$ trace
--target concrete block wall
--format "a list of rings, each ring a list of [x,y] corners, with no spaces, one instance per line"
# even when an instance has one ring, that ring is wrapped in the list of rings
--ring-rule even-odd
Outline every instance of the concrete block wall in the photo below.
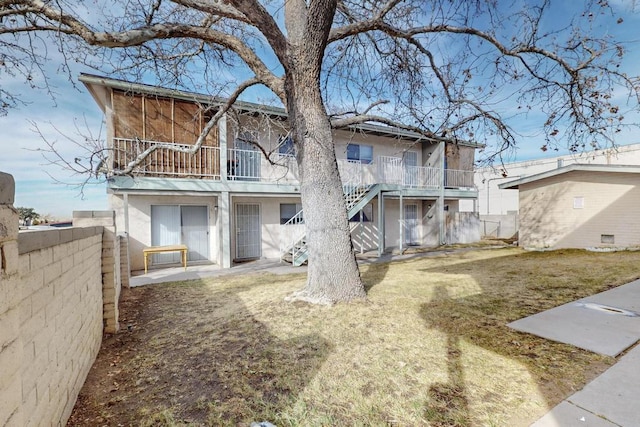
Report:
[[[74,211],[73,216],[73,223],[74,227],[84,227],[99,226],[103,227],[102,244],[102,250],[101,254],[102,258],[101,266],[103,299],[103,311],[104,333],[116,333],[119,329],[119,324],[118,319],[119,315],[118,304],[121,291],[122,275],[126,276],[128,285],[128,270],[124,271],[121,264],[122,257],[121,250],[121,237],[116,232],[115,211]]]
[[[120,270],[121,286],[124,288],[130,288],[130,274],[129,251],[129,244],[128,235],[124,234],[125,235],[119,235],[120,251]]]
[[[0,425],[9,426],[23,426],[25,421],[25,413],[22,406],[22,377],[23,343],[21,337],[21,314],[19,310],[19,306],[21,295],[20,291],[18,248],[18,214],[13,206],[15,186],[13,176],[0,172],[0,368]]]
[[[108,223],[108,214],[96,215],[100,219],[82,228],[56,229],[18,233],[18,214],[13,206],[15,186],[12,176],[0,172],[0,426],[34,426],[65,425],[82,386],[99,350],[104,326],[117,327],[117,310],[120,244],[115,237],[115,230],[99,224]],[[110,295],[114,308],[107,317],[102,295]],[[104,278],[108,284],[103,287]]]
[[[21,233],[18,240],[19,258],[19,287],[13,290],[19,294],[20,338],[22,345],[21,372],[21,404],[24,415],[23,425],[51,425],[66,422],[72,410],[79,392],[100,348],[103,326],[101,260],[102,250],[102,227],[79,228]]]

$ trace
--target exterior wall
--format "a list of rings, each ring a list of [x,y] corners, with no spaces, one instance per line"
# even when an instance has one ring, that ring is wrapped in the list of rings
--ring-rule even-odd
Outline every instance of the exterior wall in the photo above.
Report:
[[[357,144],[371,145],[373,148],[373,161],[376,162],[378,156],[403,157],[404,152],[409,151],[417,152],[418,165],[422,165],[422,149],[419,143],[408,142],[403,140],[364,134],[359,132],[334,131],[335,144],[336,148],[336,155],[338,159],[347,159],[347,145],[352,143]]]
[[[473,170],[475,152],[475,148],[450,144],[447,144],[446,149],[446,155],[447,167],[448,169],[465,170]]]
[[[565,166],[573,163],[594,164],[627,165],[640,165],[640,144],[618,146],[616,150],[607,150],[595,151],[572,155],[510,163],[506,163],[503,167],[477,169],[475,176],[475,184],[479,191],[478,200],[479,205],[478,209],[481,215],[506,215],[519,209],[518,190],[500,190],[497,185],[519,178],[533,175],[557,168],[561,164]],[[502,173],[508,174],[505,178]]]
[[[93,227],[17,233],[18,216],[13,206],[13,180],[0,173],[0,247],[2,261],[0,273],[0,386],[0,424],[10,426],[65,425],[81,388],[101,344],[103,317],[101,273],[102,243],[102,227]]]
[[[200,196],[158,195],[128,195],[128,202],[128,246],[130,265],[132,271],[145,269],[142,251],[146,247],[151,246],[151,205],[188,205],[207,206],[209,221],[209,259],[214,263],[218,258],[218,250],[219,246],[218,235],[216,231],[216,214],[217,198],[213,195]],[[112,193],[109,197],[109,205],[116,213],[116,223],[117,229],[126,231],[124,197]]]
[[[251,197],[235,196],[232,198],[233,206],[232,216],[231,220],[232,224],[231,230],[235,230],[235,208],[237,204],[260,204],[261,236],[261,258],[267,258],[276,259],[280,257],[281,244],[291,243],[292,239],[304,233],[304,225],[289,225],[285,226],[280,224],[280,203],[300,203],[300,197]],[[231,238],[232,259],[236,259],[235,233]]]
[[[20,308],[22,300],[20,273],[20,264],[17,239],[18,235],[18,214],[13,205],[14,200],[15,184],[12,176],[4,173],[0,172],[0,344],[0,419],[0,425],[13,426],[23,426],[29,414],[22,405],[23,398],[22,387],[22,362],[24,358],[24,347],[22,337],[22,314]]]
[[[20,280],[22,290],[18,306],[20,339],[22,347],[21,368],[21,403],[24,414],[24,425],[36,425],[65,423],[72,410],[79,392],[100,348],[103,326],[103,312],[101,274],[102,231],[101,226],[83,229],[59,230],[63,232],[73,232],[72,240],[49,247],[20,254]],[[33,236],[20,236],[20,242],[31,240],[41,240],[34,231]],[[65,240],[68,233],[62,233],[61,238]]]
[[[519,245],[528,248],[574,248],[597,247],[628,247],[640,245],[640,224],[637,213],[640,208],[640,177],[635,174],[581,172],[575,171],[520,186],[520,224]],[[601,235],[614,235],[615,242],[611,244],[601,242]],[[579,208],[580,204],[575,198],[582,198],[583,207]]]

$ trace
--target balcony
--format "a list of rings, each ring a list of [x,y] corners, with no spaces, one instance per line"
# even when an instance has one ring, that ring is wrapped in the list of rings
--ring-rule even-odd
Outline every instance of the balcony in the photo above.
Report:
[[[172,150],[161,147],[171,145],[185,150],[189,149],[191,145],[184,145],[136,139],[113,138],[112,162],[114,171],[125,169],[127,165],[136,159],[140,154],[154,146],[159,146],[141,164],[133,169],[132,174],[140,176],[182,178],[215,179],[220,179],[220,155],[218,147],[201,147],[199,151],[193,155]]]
[[[123,169],[139,155],[154,145],[159,147],[141,164],[133,170],[133,175],[155,177],[209,179],[221,180],[225,174],[227,181],[244,181],[297,184],[299,180],[298,166],[294,156],[271,153],[268,160],[260,150],[227,149],[226,164],[224,171],[220,169],[221,158],[220,147],[203,147],[194,155],[178,152],[165,148],[167,143],[134,139],[113,138],[112,160],[114,169]],[[379,156],[374,163],[365,163],[342,159],[338,160],[339,171],[344,184],[359,185],[387,184],[416,189],[437,189],[444,183],[445,188],[474,188],[473,171],[445,169],[444,180],[440,168],[421,166],[409,166],[404,164],[401,158],[386,156]],[[187,150],[190,145],[172,144]]]

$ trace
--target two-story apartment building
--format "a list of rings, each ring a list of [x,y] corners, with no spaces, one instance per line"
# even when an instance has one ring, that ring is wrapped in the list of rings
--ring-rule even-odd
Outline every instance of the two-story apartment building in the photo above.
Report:
[[[286,112],[282,109],[238,101],[233,112],[223,116],[194,156],[163,148],[157,149],[129,175],[110,178],[107,185],[110,206],[116,211],[118,230],[125,230],[129,237],[131,267],[135,270],[143,267],[142,250],[148,246],[185,244],[189,247],[188,260],[218,263],[224,269],[239,261],[261,258],[285,258],[298,265],[306,260],[303,212],[301,208],[297,165],[292,153],[292,144],[287,135]],[[456,212],[460,200],[478,200],[473,181],[473,164],[476,145],[472,143],[445,144],[405,130],[384,126],[360,125],[333,131],[337,155],[350,217],[354,249],[360,252],[376,250],[380,254],[389,249],[472,241],[479,238],[476,214]],[[142,152],[154,144],[177,144],[186,147],[194,143],[221,101],[208,96],[84,74],[80,78],[105,114],[110,167],[120,171]],[[158,254],[154,260],[155,264],[178,262],[177,254]]]

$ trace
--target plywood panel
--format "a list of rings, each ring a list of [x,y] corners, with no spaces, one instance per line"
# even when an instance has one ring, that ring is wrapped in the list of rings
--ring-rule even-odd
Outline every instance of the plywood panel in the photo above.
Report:
[[[118,91],[113,91],[114,127],[114,136],[117,138],[144,138],[143,131],[142,104],[142,96],[129,94]]]
[[[172,129],[172,102],[170,99],[156,98],[145,98],[145,139],[153,141],[166,142],[173,142]]]
[[[183,144],[194,144],[199,135],[201,130],[200,119],[200,109],[197,104],[176,100],[174,108],[174,128],[175,142]]]
[[[203,145],[208,146],[215,147],[219,146],[218,134],[218,130],[217,126],[212,129],[207,136]],[[212,117],[213,113],[209,112],[202,114],[202,122],[201,131],[205,127],[207,123]]]

